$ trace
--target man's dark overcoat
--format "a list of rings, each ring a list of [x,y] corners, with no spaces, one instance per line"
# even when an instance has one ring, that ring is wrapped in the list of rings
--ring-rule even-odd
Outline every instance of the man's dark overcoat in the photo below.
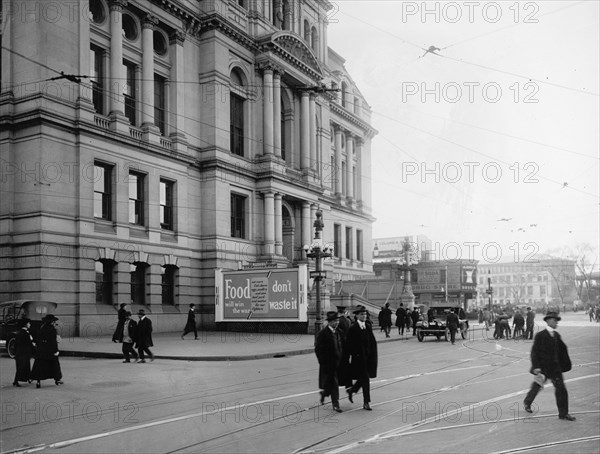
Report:
[[[552,336],[548,330],[544,329],[535,335],[531,353],[531,359],[532,365],[530,371],[532,374],[534,369],[540,369],[545,376],[549,378],[560,376],[564,372],[571,371],[572,365],[566,345],[562,340],[558,332],[555,332],[555,337]]]
[[[338,330],[333,331],[327,326],[318,333],[315,347],[315,351],[319,364],[319,388],[327,390],[334,384],[337,386],[337,376],[343,353],[342,348],[342,339]]]
[[[118,310],[118,322],[112,337],[113,342],[122,342],[122,339],[123,327],[125,323],[127,310],[126,310],[124,306]]]
[[[136,342],[137,348],[147,348],[153,346],[152,333],[152,322],[148,317],[144,317],[138,322],[137,331],[137,337]]]
[[[406,312],[404,308],[403,307],[399,307],[396,311],[396,319],[395,326],[400,327],[406,326],[405,325],[406,321],[405,320],[406,316]]]
[[[357,379],[362,377],[365,370],[370,378],[375,378],[377,374],[377,365],[378,361],[377,344],[375,337],[372,331],[371,324],[365,323],[366,327],[363,331],[360,327],[359,323],[357,322],[352,325],[348,331],[346,342],[346,347],[351,358],[350,367],[351,378]]]

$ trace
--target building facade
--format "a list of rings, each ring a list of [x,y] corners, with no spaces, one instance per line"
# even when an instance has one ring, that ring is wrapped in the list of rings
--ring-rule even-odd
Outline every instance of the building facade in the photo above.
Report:
[[[490,305],[502,306],[513,305],[534,307],[541,310],[550,306],[560,310],[564,310],[563,305],[571,307],[577,296],[575,285],[575,260],[548,257],[540,258],[534,261],[508,262],[489,264],[480,264],[478,271],[478,293],[479,297],[478,306],[485,307]]]
[[[334,257],[324,263],[334,277],[371,273],[371,140],[376,132],[370,125],[370,108],[344,67],[344,59],[327,46],[328,14],[334,6],[326,0],[136,0],[93,0],[50,4],[13,0],[2,2],[0,122],[1,191],[0,214],[0,300],[28,298],[58,301],[63,323],[71,333],[85,335],[87,329],[107,333],[116,321],[115,310],[122,302],[151,313],[157,331],[179,330],[190,302],[199,305],[202,327],[215,330],[215,269],[235,270],[247,267],[290,267],[307,262],[302,246],[311,243],[316,210],[321,209],[325,223],[323,238],[335,245]]]

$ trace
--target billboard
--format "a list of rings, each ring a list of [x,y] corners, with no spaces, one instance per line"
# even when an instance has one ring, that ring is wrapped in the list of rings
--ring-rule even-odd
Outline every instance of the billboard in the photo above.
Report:
[[[302,265],[297,268],[233,271],[224,271],[219,269],[215,270],[215,314],[217,322],[228,321],[270,321],[303,322],[307,321],[307,311],[308,307],[307,294],[307,265]]]

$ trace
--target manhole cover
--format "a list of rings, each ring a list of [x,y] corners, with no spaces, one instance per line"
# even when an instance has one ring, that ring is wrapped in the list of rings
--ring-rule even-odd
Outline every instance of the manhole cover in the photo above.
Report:
[[[119,387],[127,385],[131,383],[127,381],[104,381],[106,382],[102,382],[92,383],[91,386],[95,387],[106,388]]]

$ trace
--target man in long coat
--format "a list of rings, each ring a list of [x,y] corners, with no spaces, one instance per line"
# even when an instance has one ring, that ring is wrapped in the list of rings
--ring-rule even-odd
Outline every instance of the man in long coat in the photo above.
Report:
[[[555,396],[558,409],[558,419],[573,421],[577,419],[568,413],[568,395],[563,378],[563,373],[570,371],[572,366],[567,348],[556,329],[561,317],[555,312],[548,312],[544,318],[547,324],[547,328],[537,333],[535,337],[531,352],[531,367],[530,372],[536,376],[530,390],[524,400],[525,412],[532,413],[531,404],[547,379],[551,380],[555,388]]]
[[[319,364],[319,375],[320,403],[323,404],[324,400],[327,396],[331,396],[333,409],[337,412],[342,412],[339,406],[339,393],[338,370],[342,357],[342,339],[338,329],[339,315],[336,311],[331,311],[326,314],[328,325],[318,333],[315,345],[315,351]]]
[[[194,304],[190,304],[189,307],[187,322],[184,328],[184,332],[181,336],[182,339],[184,339],[184,336],[193,331],[195,336],[195,340],[199,339],[198,338],[198,334],[196,325],[195,318]]]
[[[121,303],[118,312],[118,322],[112,337],[112,341],[116,343],[120,342],[119,338],[122,336],[123,328],[126,319],[125,314],[127,312],[126,307],[126,303]]]
[[[15,340],[15,353],[16,371],[13,383],[13,386],[20,387],[19,381],[23,382],[28,381],[30,382],[31,366],[31,359],[34,355],[34,346],[33,339],[29,331],[32,322],[28,318],[19,319],[19,324],[21,328],[16,335]]]
[[[132,312],[126,311],[125,317],[126,315],[125,323],[123,327],[123,331],[119,337],[119,341],[122,342],[122,351],[124,358],[123,363],[130,363],[130,355],[136,360],[138,359],[138,355],[133,348],[133,346],[136,342],[137,338],[137,323],[131,319]]]
[[[149,347],[153,347],[152,334],[152,323],[150,319],[146,317],[144,309],[140,309],[137,314],[139,318],[137,333],[137,346],[139,357],[138,363],[145,363],[145,357],[144,353],[147,353],[152,361],[154,360],[154,356]]]
[[[392,324],[392,312],[389,308],[390,304],[386,303],[379,316],[379,322],[381,327],[385,333],[387,339],[390,337],[390,332]]]
[[[446,326],[450,332],[451,342],[454,346],[455,342],[456,334],[458,330],[459,326],[459,319],[457,313],[451,310],[447,313],[446,320]]]
[[[525,330],[524,338],[529,340],[533,339],[534,325],[535,313],[536,312],[532,311],[531,307],[527,307],[526,320],[526,332]]]
[[[399,307],[396,311],[396,320],[395,324],[398,328],[398,334],[403,336],[405,328],[406,324],[406,312],[404,308],[402,303],[400,303]]]
[[[366,410],[371,410],[370,404],[370,378],[375,378],[377,373],[377,344],[370,323],[367,323],[367,310],[363,305],[353,312],[357,316],[357,321],[349,328],[346,343],[346,347],[351,358],[350,369],[352,378],[358,379],[351,388],[347,390],[349,401],[353,403],[352,395],[362,388],[363,394],[363,408]]]

